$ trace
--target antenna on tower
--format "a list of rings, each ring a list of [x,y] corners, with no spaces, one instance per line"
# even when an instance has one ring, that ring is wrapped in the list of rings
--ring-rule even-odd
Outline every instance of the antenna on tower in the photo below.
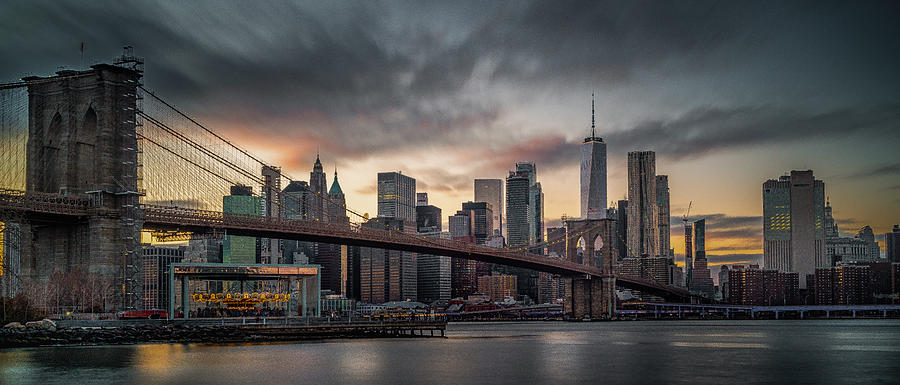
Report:
[[[595,109],[594,94],[592,91],[592,117],[591,115],[592,122],[591,129],[592,127],[592,132],[591,136],[592,138],[596,136],[595,133]]]

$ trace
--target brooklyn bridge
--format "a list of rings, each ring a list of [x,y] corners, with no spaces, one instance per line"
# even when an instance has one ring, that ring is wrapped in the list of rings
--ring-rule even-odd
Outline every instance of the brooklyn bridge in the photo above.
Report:
[[[615,316],[617,286],[655,295],[671,302],[692,302],[689,291],[647,280],[615,275],[614,223],[607,219],[579,219],[566,221],[566,258],[554,259],[522,249],[500,248],[362,226],[367,217],[347,207],[348,223],[334,223],[296,218],[274,204],[290,197],[281,196],[281,187],[296,180],[173,106],[142,86],[142,60],[125,54],[112,64],[96,64],[88,70],[60,71],[49,77],[27,77],[18,82],[0,85],[0,146],[0,222],[15,223],[21,228],[20,276],[40,283],[56,271],[80,267],[122,284],[115,306],[124,310],[140,307],[140,269],[141,233],[202,235],[215,232],[272,239],[306,241],[397,250],[468,259],[556,274],[566,279],[566,315],[576,319],[609,319]],[[262,215],[223,213],[222,198],[233,185],[259,186],[259,193],[268,208]],[[581,258],[575,248],[584,244],[583,256],[599,254],[600,258]]]

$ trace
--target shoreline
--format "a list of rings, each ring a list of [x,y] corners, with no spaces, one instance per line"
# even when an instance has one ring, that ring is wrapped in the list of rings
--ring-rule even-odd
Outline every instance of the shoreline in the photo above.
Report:
[[[241,343],[284,342],[338,338],[343,339],[366,338],[444,338],[447,322],[352,323],[340,324],[285,325],[271,324],[207,325],[177,324],[159,320],[158,324],[106,326],[74,326],[54,328],[8,328],[0,329],[0,349],[28,347],[93,345],[114,345],[152,343]]]

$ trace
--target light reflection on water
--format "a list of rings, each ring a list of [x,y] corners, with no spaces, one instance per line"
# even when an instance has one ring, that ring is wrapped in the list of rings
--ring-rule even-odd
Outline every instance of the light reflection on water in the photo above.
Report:
[[[900,377],[900,321],[891,320],[808,321],[678,321],[595,323],[565,323],[561,322],[450,324],[447,338],[333,340],[316,342],[265,344],[159,344],[124,346],[31,348],[0,351],[0,383],[206,383],[352,383],[385,384],[416,383],[454,384],[465,383],[649,383],[666,382],[719,383],[731,378],[744,382],[788,382],[801,374],[807,382],[892,382]]]

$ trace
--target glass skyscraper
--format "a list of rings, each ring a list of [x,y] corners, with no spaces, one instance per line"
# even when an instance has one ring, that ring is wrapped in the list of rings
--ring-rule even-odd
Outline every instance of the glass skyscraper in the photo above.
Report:
[[[581,205],[581,218],[590,219],[600,219],[606,217],[607,199],[607,162],[606,145],[601,137],[597,137],[595,133],[594,108],[594,103],[592,94],[591,136],[585,138],[582,147],[582,153],[580,173],[581,181],[580,189]]]

